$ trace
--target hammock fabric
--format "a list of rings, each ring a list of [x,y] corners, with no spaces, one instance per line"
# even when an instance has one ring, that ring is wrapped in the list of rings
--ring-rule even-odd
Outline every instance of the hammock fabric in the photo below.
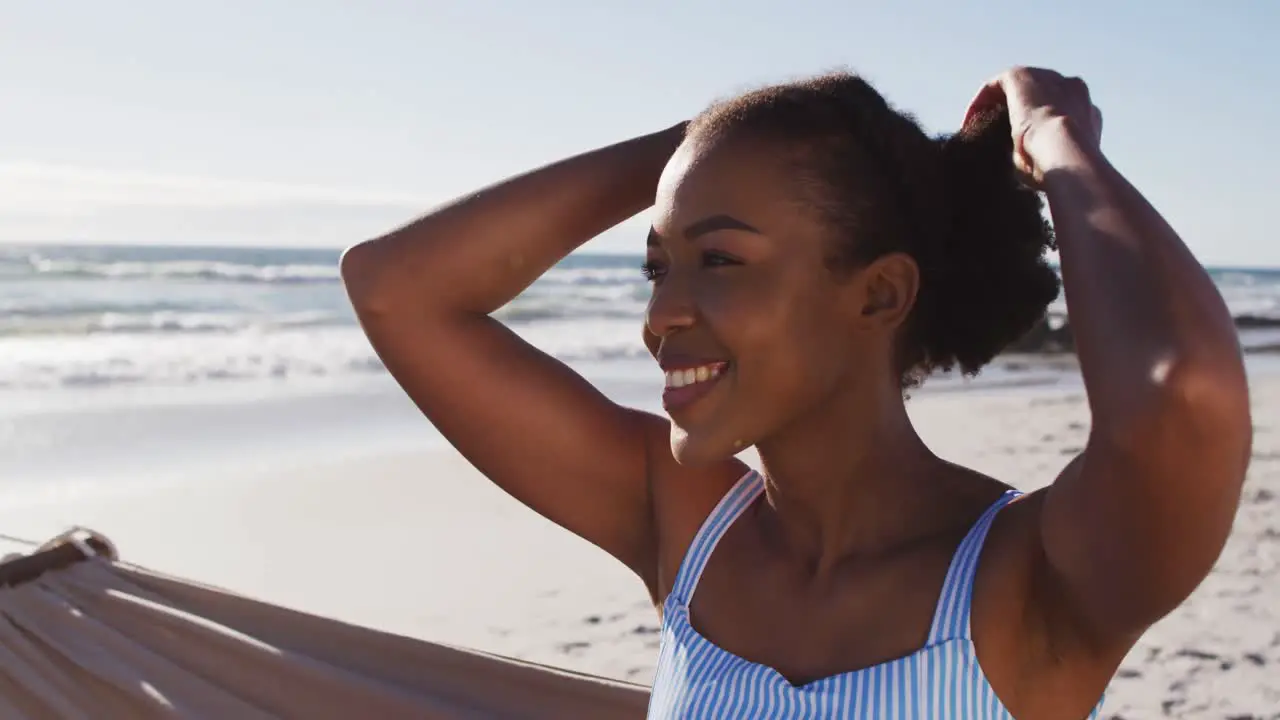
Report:
[[[646,710],[649,688],[464,649],[412,639],[302,613],[119,562],[113,546],[99,535],[79,530],[59,536],[30,554],[7,557],[0,567],[0,717],[6,720],[200,718],[255,720],[270,718],[342,719],[459,718],[643,718]]]

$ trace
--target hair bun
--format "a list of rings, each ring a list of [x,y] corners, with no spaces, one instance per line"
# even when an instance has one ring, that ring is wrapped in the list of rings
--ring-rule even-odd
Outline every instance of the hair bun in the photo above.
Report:
[[[1054,247],[1053,230],[1044,215],[1041,196],[1020,182],[1013,161],[1012,135],[1008,110],[999,108],[974,115],[958,133],[939,138],[948,220],[945,240],[935,245],[942,256],[921,259],[923,277],[916,337],[924,352],[922,371],[958,367],[968,375],[975,372],[1032,328],[1059,293],[1058,275],[1048,264],[1046,252]]]

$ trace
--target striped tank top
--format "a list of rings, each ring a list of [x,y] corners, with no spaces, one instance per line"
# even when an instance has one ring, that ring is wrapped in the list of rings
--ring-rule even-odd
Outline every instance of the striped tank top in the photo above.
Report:
[[[1012,716],[996,696],[979,665],[971,637],[969,620],[973,581],[983,541],[997,512],[1018,495],[1010,490],[983,513],[960,544],[947,573],[925,647],[909,655],[886,663],[824,678],[796,687],[773,668],[749,661],[724,650],[698,633],[690,623],[689,606],[701,574],[718,541],[730,526],[763,493],[764,479],[751,470],[728,492],[703,523],[683,559],[672,590],[665,601],[659,659],[649,706],[648,718],[699,720],[717,718],[836,718],[848,720],[1012,720]],[[1101,701],[1089,717],[1098,717]]]

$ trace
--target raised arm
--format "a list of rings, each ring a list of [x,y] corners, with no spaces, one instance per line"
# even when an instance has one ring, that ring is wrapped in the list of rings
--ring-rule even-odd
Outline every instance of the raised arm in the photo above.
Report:
[[[682,125],[564,160],[463,197],[386,236],[351,247],[342,257],[341,274],[360,322],[383,363],[426,416],[465,457],[501,488],[549,519],[592,542],[628,565],[651,585],[657,564],[646,460],[650,439],[666,444],[666,426],[658,418],[616,406],[566,366],[531,346],[490,316],[576,247],[652,204],[661,170],[683,137]]]
[[[1046,193],[1057,235],[1066,297],[1093,422],[1086,448],[1047,491],[1042,508],[1042,542],[1051,580],[1065,596],[1085,636],[1110,649],[1126,644],[1182,602],[1210,571],[1230,533],[1250,455],[1252,432],[1246,375],[1233,322],[1212,281],[1171,227],[1104,157],[1099,146],[1101,119],[1083,82],[1043,70],[1014,69],[981,92],[974,106],[1005,100],[1014,118],[1016,160],[1032,182]]]

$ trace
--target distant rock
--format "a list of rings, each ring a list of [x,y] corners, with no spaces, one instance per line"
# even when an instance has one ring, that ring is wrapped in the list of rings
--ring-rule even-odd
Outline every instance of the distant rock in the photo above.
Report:
[[[1059,316],[1045,316],[1029,332],[1006,348],[1005,352],[1025,354],[1055,354],[1074,353],[1075,345],[1067,318]]]
[[[1261,329],[1280,328],[1280,319],[1249,315],[1242,315],[1234,318],[1237,329]]]
[[[1065,316],[1051,315],[1040,320],[1029,332],[1006,348],[1005,353],[1030,354],[1074,354],[1075,344],[1069,321]],[[1238,330],[1280,329],[1280,319],[1253,315],[1242,315],[1233,319]],[[1270,345],[1266,347],[1249,347],[1251,351],[1270,349]]]

